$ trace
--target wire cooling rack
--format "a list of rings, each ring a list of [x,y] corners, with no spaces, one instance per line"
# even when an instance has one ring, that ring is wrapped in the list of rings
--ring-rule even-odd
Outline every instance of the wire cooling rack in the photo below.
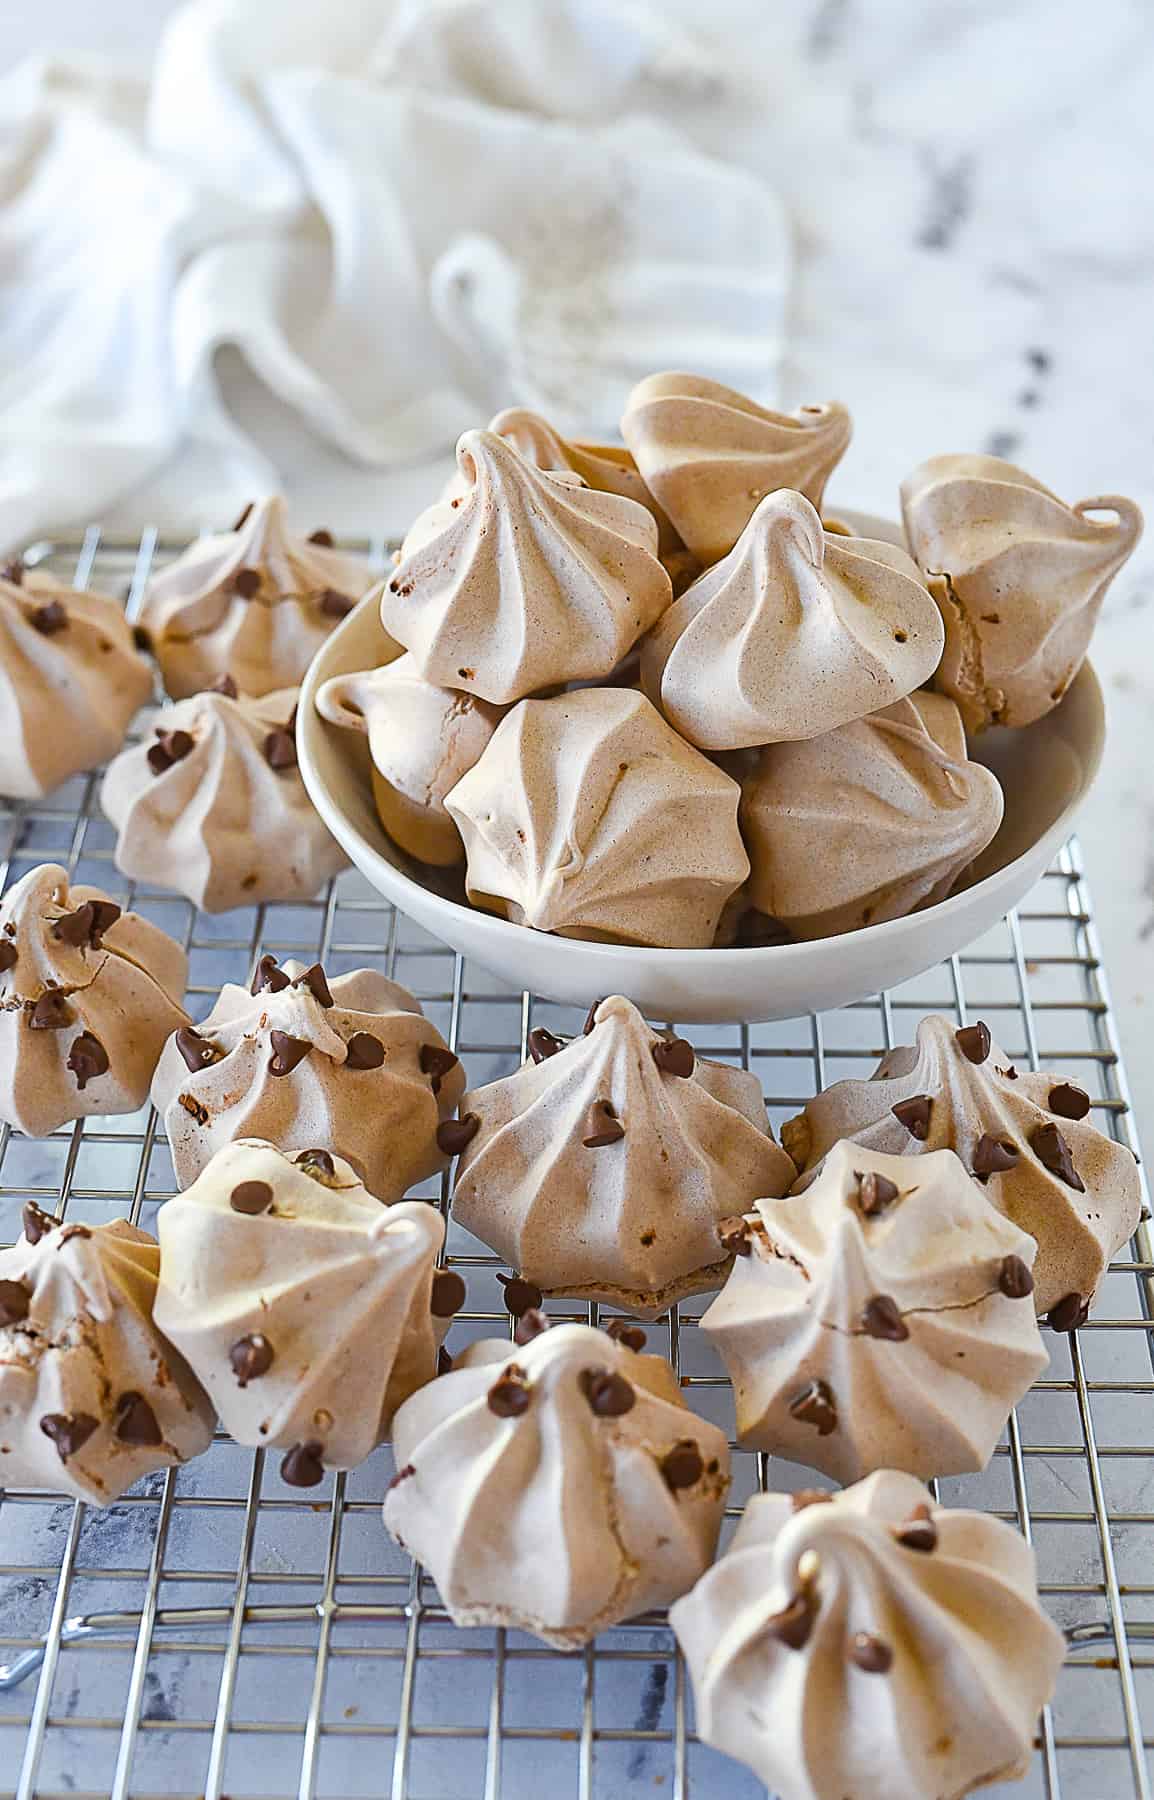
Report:
[[[281,1484],[276,1462],[219,1438],[204,1458],[142,1483],[105,1512],[34,1491],[8,1489],[0,1506],[0,1800],[128,1800],[635,1800],[753,1800],[765,1792],[749,1773],[696,1742],[685,1674],[666,1623],[657,1615],[611,1630],[581,1654],[562,1655],[514,1632],[453,1629],[433,1588],[386,1536],[378,1514],[392,1465],[388,1449],[305,1496]],[[1154,1719],[1154,1390],[1151,1361],[1154,1275],[1147,1211],[1129,1253],[1111,1267],[1090,1322],[1073,1338],[1046,1336],[1052,1364],[1018,1409],[987,1472],[939,1484],[945,1502],[981,1507],[1019,1525],[1037,1550],[1043,1600],[1066,1633],[1070,1651],[1025,1784],[984,1791],[1023,1800],[1151,1800],[1150,1743],[1141,1718]],[[865,1072],[930,1009],[987,1020],[1005,1051],[1024,1065],[1056,1068],[1091,1092],[1098,1124],[1138,1148],[1078,846],[1070,842],[1024,905],[968,951],[902,988],[836,1013],[765,1026],[687,1030],[701,1051],[757,1070],[776,1126],[828,1081]],[[533,1024],[579,1030],[579,1014],[499,987],[346,873],[315,903],[201,916],[186,901],[123,880],[110,861],[114,841],[90,775],[36,806],[0,807],[0,886],[49,858],[155,919],[190,949],[190,1010],[202,1017],[223,980],[246,981],[258,951],[323,960],[331,973],[370,963],[407,984],[464,1060],[473,1085],[516,1067]],[[0,1133],[0,1242],[16,1237],[25,1200],[91,1223],[125,1215],[149,1228],[174,1185],[164,1135],[149,1109],[131,1118],[91,1119],[39,1141]],[[149,533],[138,543],[107,543],[90,530],[81,546],[39,545],[35,560],[137,605],[149,567],[176,551]],[[698,1297],[649,1330],[651,1348],[669,1352],[694,1407],[732,1429],[731,1394],[696,1322],[708,1299]],[[451,1227],[447,1259],[467,1276],[469,1297],[448,1346],[509,1329],[491,1254]],[[736,1450],[727,1531],[756,1488],[813,1486],[811,1472]],[[558,1304],[554,1316],[598,1319],[598,1309]]]

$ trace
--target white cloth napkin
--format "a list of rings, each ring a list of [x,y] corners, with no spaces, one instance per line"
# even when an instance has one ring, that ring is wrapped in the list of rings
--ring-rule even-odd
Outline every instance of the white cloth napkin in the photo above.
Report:
[[[0,84],[0,546],[99,516],[188,530],[220,519],[300,463],[302,435],[349,459],[349,482],[445,451],[459,432],[504,403],[537,406],[561,426],[614,430],[628,386],[656,366],[697,368],[770,400],[780,356],[789,254],[782,209],[762,180],[716,154],[729,91],[744,75],[661,14],[617,0],[345,0],[195,0],[173,18],[148,82],[106,66],[24,64]],[[273,429],[254,435],[242,399],[256,382],[276,398]]]

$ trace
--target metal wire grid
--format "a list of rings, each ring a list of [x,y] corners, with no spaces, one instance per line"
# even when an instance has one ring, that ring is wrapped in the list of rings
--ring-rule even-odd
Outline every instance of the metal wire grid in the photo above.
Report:
[[[685,1675],[668,1628],[658,1616],[609,1631],[582,1654],[564,1656],[516,1633],[453,1630],[431,1585],[386,1538],[378,1505],[392,1469],[388,1450],[305,1497],[281,1484],[275,1464],[220,1437],[203,1459],[143,1483],[105,1513],[33,1491],[7,1490],[0,1511],[0,1800],[106,1795],[141,1800],[498,1800],[543,1795],[612,1800],[651,1792],[678,1800],[746,1800],[764,1792],[748,1773],[695,1741]],[[1075,1338],[1051,1338],[1052,1366],[1018,1409],[988,1472],[939,1484],[946,1502],[980,1506],[1018,1524],[1036,1546],[1044,1601],[1068,1634],[1070,1653],[1025,1786],[987,1791],[1028,1800],[1152,1800],[1146,1717],[1154,1713],[1154,1420],[1151,1363],[1154,1275],[1147,1211],[1130,1253],[1112,1266],[1092,1319]],[[1022,909],[966,953],[902,988],[841,1012],[772,1026],[689,1029],[700,1051],[758,1069],[776,1124],[839,1075],[864,1072],[930,1008],[987,1020],[1007,1053],[1030,1067],[1055,1067],[1090,1090],[1099,1123],[1138,1148],[1079,851],[1072,841]],[[464,1060],[474,1085],[517,1066],[534,1022],[574,1031],[576,1012],[500,988],[346,874],[314,903],[205,916],[175,897],[125,883],[111,863],[112,837],[89,776],[39,805],[0,810],[0,887],[40,860],[57,859],[182,937],[191,954],[190,1010],[202,1016],[224,979],[245,980],[259,950],[323,960],[331,972],[370,962],[409,985]],[[150,1110],[128,1119],[88,1120],[41,1141],[0,1133],[0,1242],[14,1238],[25,1199],[89,1222],[125,1215],[148,1226],[174,1185],[163,1135]],[[697,1325],[704,1297],[650,1328],[650,1347],[669,1351],[694,1407],[733,1430],[729,1389]],[[151,562],[175,550],[149,533],[138,543],[105,545],[93,530],[80,548],[42,547],[45,563],[137,603]],[[451,1226],[447,1261],[467,1274],[470,1298],[449,1343],[508,1329],[491,1254]],[[813,1485],[811,1473],[736,1450],[728,1529],[756,1487]],[[559,1304],[554,1316],[598,1319],[598,1309]]]

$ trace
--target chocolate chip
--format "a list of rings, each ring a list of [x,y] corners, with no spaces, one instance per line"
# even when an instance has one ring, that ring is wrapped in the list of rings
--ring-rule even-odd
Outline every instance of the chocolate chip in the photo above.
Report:
[[[998,1271],[998,1286],[1003,1295],[1012,1299],[1027,1298],[1034,1290],[1034,1279],[1031,1269],[1021,1258],[1014,1254],[1009,1254],[1003,1258]]]
[[[192,1094],[182,1092],[178,1097],[177,1104],[202,1127],[207,1125],[209,1118],[208,1108]]]
[[[437,1128],[435,1136],[438,1147],[443,1154],[450,1157],[460,1155],[473,1140],[480,1128],[480,1120],[477,1115],[469,1113],[458,1119],[445,1120]]]
[[[1070,1083],[1058,1083],[1050,1090],[1047,1102],[1049,1110],[1064,1118],[1076,1121],[1086,1117],[1090,1110],[1091,1104],[1089,1095],[1082,1088]]]
[[[636,1396],[633,1387],[624,1377],[614,1371],[606,1369],[585,1369],[579,1376],[580,1387],[592,1411],[599,1417],[615,1417],[622,1416],[634,1407]]]
[[[345,1067],[354,1071],[366,1071],[380,1067],[385,1059],[384,1046],[371,1034],[364,1031],[356,1032],[347,1042]]]
[[[909,1338],[909,1330],[894,1299],[887,1294],[877,1294],[867,1302],[860,1316],[861,1330],[870,1337],[887,1341],[900,1342]]]
[[[565,1049],[564,1041],[543,1027],[536,1027],[529,1033],[527,1042],[529,1054],[534,1064],[538,1064]]]
[[[1012,1064],[1005,1068],[999,1069],[996,1072],[1003,1078],[1010,1081],[1016,1081],[1018,1078],[1018,1073],[1016,1069]]]
[[[29,1288],[22,1281],[5,1279],[0,1281],[0,1327],[7,1327],[20,1323],[27,1318],[30,1309],[31,1295]]]
[[[614,1341],[635,1352],[640,1352],[645,1348],[647,1336],[644,1330],[633,1322],[618,1318],[612,1318],[605,1327],[609,1337]]]
[[[148,748],[147,755],[148,766],[154,775],[162,774],[189,755],[194,747],[194,740],[190,733],[182,729],[168,731],[158,728],[156,733],[157,741]]]
[[[54,1443],[62,1463],[78,1452],[98,1428],[98,1420],[84,1411],[73,1414],[56,1413],[44,1415],[39,1421],[41,1431]]]
[[[225,672],[209,685],[205,691],[215,693],[235,701],[239,694],[238,686],[235,680],[229,673]]]
[[[796,1512],[803,1510],[812,1505],[830,1503],[833,1497],[829,1492],[812,1488],[799,1490],[790,1495],[792,1510]]]
[[[582,1140],[584,1147],[592,1149],[609,1146],[622,1140],[626,1134],[611,1101],[602,1099],[593,1102],[586,1116]]]
[[[747,1257],[751,1255],[752,1230],[748,1222],[742,1215],[731,1215],[718,1222],[717,1231],[721,1246],[727,1254]]]
[[[294,1158],[295,1164],[310,1173],[315,1172],[331,1179],[336,1173],[334,1158],[327,1150],[318,1147],[305,1149]]]
[[[325,1472],[322,1457],[323,1446],[315,1440],[309,1440],[292,1447],[282,1461],[280,1471],[282,1481],[288,1485],[301,1488],[317,1486],[323,1479]]]
[[[264,740],[262,748],[264,756],[270,767],[279,772],[296,767],[297,760],[295,739],[287,730],[277,729],[268,733]]]
[[[813,1380],[795,1395],[788,1405],[791,1417],[816,1429],[821,1437],[829,1436],[838,1426],[838,1416],[835,1398],[828,1384],[819,1378]]]
[[[1062,1297],[1050,1310],[1047,1316],[1047,1324],[1054,1332],[1067,1334],[1079,1328],[1088,1317],[1090,1302],[1076,1292],[1071,1292]]]
[[[530,1308],[518,1317],[514,1330],[514,1340],[518,1345],[522,1346],[532,1341],[551,1327],[551,1321],[545,1313],[538,1308]]]
[[[520,1277],[498,1274],[497,1279],[502,1288],[505,1307],[512,1316],[520,1317],[527,1311],[540,1308],[543,1301],[542,1291],[537,1285],[527,1281]]]
[[[687,1081],[697,1065],[697,1055],[691,1043],[685,1038],[659,1038],[653,1047],[653,1059],[663,1075],[679,1075],[683,1081]]]
[[[205,1038],[194,1028],[190,1026],[179,1028],[175,1034],[175,1045],[189,1071],[196,1072],[210,1067],[222,1058],[224,1053],[216,1044]]]
[[[416,1475],[415,1465],[409,1463],[397,1470],[386,1486],[386,1493],[390,1492]]]
[[[891,1110],[893,1114],[917,1141],[925,1141],[928,1136],[933,1102],[931,1095],[923,1094],[913,1096],[894,1105]]]
[[[1029,1139],[1031,1149],[1045,1168],[1074,1191],[1085,1192],[1085,1184],[1073,1165],[1070,1147],[1056,1125],[1048,1122],[1035,1128]]]
[[[886,1674],[893,1664],[893,1652],[889,1645],[879,1638],[869,1633],[859,1632],[851,1639],[848,1653],[850,1659],[859,1670],[873,1674]]]
[[[589,1036],[596,1025],[596,1013],[599,1007],[603,1002],[599,1000],[595,1000],[590,1007],[582,1028],[582,1036]]]
[[[256,1216],[267,1212],[273,1205],[274,1193],[270,1184],[261,1180],[249,1180],[239,1184],[231,1191],[229,1201],[230,1209],[237,1213],[248,1216]]]
[[[74,1239],[86,1240],[91,1238],[92,1232],[88,1226],[80,1223],[63,1225],[55,1248],[60,1249]]]
[[[326,529],[322,528],[310,533],[307,541],[320,547],[333,548],[335,540],[332,533]]]
[[[250,516],[253,510],[253,502],[247,503],[231,528],[234,533],[240,531]]]
[[[695,1486],[704,1472],[704,1462],[695,1440],[681,1440],[670,1449],[661,1460],[659,1466],[666,1485],[673,1492]]]
[[[961,1052],[972,1064],[981,1065],[989,1057],[991,1049],[991,1035],[987,1025],[980,1021],[973,1025],[964,1027],[955,1032],[956,1041]]]
[[[137,623],[132,626],[132,640],[137,652],[151,652],[153,648],[151,634],[145,626]]]
[[[229,1350],[229,1360],[238,1385],[243,1390],[250,1381],[265,1375],[274,1363],[274,1350],[267,1337],[260,1333],[245,1335],[233,1343]]]
[[[277,964],[275,957],[266,953],[259,958],[251,985],[250,991],[254,996],[263,991],[279,992],[290,986],[290,978]]]
[[[17,556],[6,560],[0,568],[0,578],[18,587],[23,585],[25,569],[23,560]]]
[[[10,940],[0,940],[0,973],[6,972],[16,965],[18,958],[18,953],[15,945]]]
[[[433,1094],[438,1094],[445,1076],[458,1066],[459,1058],[446,1047],[428,1043],[421,1046],[418,1059],[418,1064],[421,1072],[429,1077]]]
[[[443,1375],[451,1372],[453,1368],[453,1359],[443,1344],[438,1348],[437,1361],[437,1376]]]
[[[60,990],[50,988],[33,1004],[28,1017],[29,1028],[39,1030],[56,1030],[63,1029],[74,1021],[75,1014],[66,997]]]
[[[133,1445],[148,1446],[160,1445],[163,1441],[163,1436],[153,1408],[138,1391],[129,1391],[120,1396],[116,1404],[115,1434],[120,1441]]]
[[[63,604],[57,599],[34,608],[29,616],[29,622],[36,631],[42,635],[49,636],[55,635],[66,629],[69,623],[68,614]]]
[[[344,618],[354,609],[356,602],[350,597],[330,587],[323,590],[319,597],[319,609],[324,616],[335,619]]]
[[[509,1365],[487,1393],[487,1405],[496,1416],[506,1418],[522,1416],[528,1409],[531,1402],[531,1393],[522,1370],[515,1365]]]
[[[110,1067],[109,1057],[102,1043],[90,1031],[82,1031],[71,1044],[66,1067],[74,1074],[79,1092],[84,1092],[89,1082],[107,1073]]]
[[[900,1197],[897,1185],[889,1178],[874,1171],[854,1171],[854,1177],[858,1184],[857,1204],[864,1217],[873,1218],[881,1215]]]
[[[103,947],[103,935],[121,916],[122,910],[118,904],[110,901],[89,901],[74,910],[64,914],[54,922],[52,929],[54,939],[75,948],[90,947],[98,950]]]
[[[303,986],[307,988],[320,1005],[325,1008],[332,1007],[334,1001],[325,972],[320,962],[312,965],[292,983],[297,987]]]
[[[60,1225],[61,1220],[41,1208],[34,1201],[27,1201],[24,1206],[22,1214],[22,1223],[24,1235],[30,1245],[35,1245]]]
[[[973,1175],[985,1181],[990,1175],[1008,1170],[1016,1166],[1020,1158],[1020,1150],[1011,1140],[997,1138],[989,1134],[983,1134],[975,1145],[972,1163]]]
[[[817,1605],[812,1592],[807,1589],[796,1595],[783,1610],[771,1616],[766,1620],[763,1628],[766,1634],[795,1650],[801,1650],[809,1640],[816,1619]]]
[[[936,1549],[938,1541],[938,1530],[932,1518],[929,1507],[923,1504],[916,1508],[908,1521],[894,1531],[895,1541],[904,1548],[921,1553],[930,1553]]]
[[[259,592],[262,584],[261,570],[251,567],[242,567],[234,573],[230,584],[232,592],[245,599],[251,599]]]
[[[272,1052],[267,1065],[269,1074],[275,1077],[287,1076],[292,1073],[311,1052],[313,1046],[310,1040],[298,1038],[278,1029],[272,1029],[269,1038]]]
[[[459,1273],[453,1270],[443,1269],[437,1271],[433,1278],[431,1294],[431,1311],[437,1318],[448,1318],[454,1316],[464,1305],[467,1291],[465,1282]]]

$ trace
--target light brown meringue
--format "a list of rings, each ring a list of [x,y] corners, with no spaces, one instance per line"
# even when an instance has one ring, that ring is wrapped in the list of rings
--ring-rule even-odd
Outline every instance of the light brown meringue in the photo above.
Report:
[[[457,443],[458,467],[468,491],[454,500],[436,503],[417,519],[404,542],[401,562],[381,590],[381,620],[387,633],[410,650],[424,679],[502,704],[564,681],[607,676],[672,601],[671,581],[656,557],[658,534],[654,516],[640,503],[617,494],[592,491],[574,473],[541,471],[493,432],[469,431]]]
[[[327,532],[304,538],[290,531],[282,498],[276,496],[254,501],[231,531],[202,537],[150,581],[140,619],[150,634],[168,693],[177,700],[195,694],[227,673],[245,693],[258,696],[299,684],[314,655],[334,627],[368,591],[376,579],[364,559],[335,549]]]
[[[994,774],[966,758],[964,734],[953,702],[919,692],[881,711],[811,740],[765,747],[742,777],[741,827],[752,865],[748,902],[801,938],[821,938],[902,916],[945,897],[969,863],[994,837],[1002,818],[1005,797]]]
[[[901,699],[934,675],[945,639],[938,611],[911,559],[891,544],[824,533],[817,509],[800,493],[781,488],[762,500],[730,554],[699,577],[664,614],[642,644],[641,668],[644,691],[681,735],[704,750],[722,751],[815,737]]]
[[[446,796],[446,807],[461,829],[467,852],[467,888],[471,901],[519,923],[565,936],[671,947],[710,946],[725,902],[747,877],[749,865],[737,827],[738,785],[672,731],[644,696],[630,689],[593,689],[518,704],[502,721],[480,759]]]
[[[683,541],[706,567],[724,557],[733,547],[760,501],[774,489],[797,489],[820,510],[826,482],[848,445],[852,429],[849,414],[839,403],[799,407],[791,415],[766,409],[741,394],[707,378],[674,372],[648,376],[630,393],[621,429],[645,482],[666,511]]]
[[[1133,550],[1142,532],[1142,514],[1134,502],[1118,495],[1099,496],[1067,506],[1023,469],[990,455],[943,455],[923,463],[901,486],[903,517],[914,556],[927,575],[944,620],[947,644],[936,684],[957,700],[971,731],[988,725],[1025,726],[1045,715],[1060,700],[1081,667],[1108,585]],[[1108,521],[1088,517],[1095,512],[1115,515]]]

